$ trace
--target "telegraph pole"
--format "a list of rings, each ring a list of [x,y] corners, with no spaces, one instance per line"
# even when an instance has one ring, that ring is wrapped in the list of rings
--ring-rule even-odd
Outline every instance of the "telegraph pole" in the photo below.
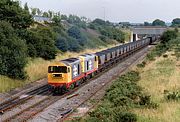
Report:
[[[105,7],[103,7],[104,17],[104,21],[106,21],[106,12]]]

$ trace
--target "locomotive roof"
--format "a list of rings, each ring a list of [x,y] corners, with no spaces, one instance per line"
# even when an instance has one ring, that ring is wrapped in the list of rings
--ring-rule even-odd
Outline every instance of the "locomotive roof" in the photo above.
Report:
[[[68,63],[72,63],[80,60],[77,58],[68,58],[70,59],[60,60],[63,62]]]
[[[104,55],[105,55],[105,52],[101,52],[103,51],[99,52],[94,53],[99,56]]]
[[[86,57],[95,56],[93,54],[82,54],[84,55],[79,55],[82,56]]]

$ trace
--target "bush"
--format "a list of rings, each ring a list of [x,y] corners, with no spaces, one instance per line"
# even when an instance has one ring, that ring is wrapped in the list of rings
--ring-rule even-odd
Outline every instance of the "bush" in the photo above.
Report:
[[[166,54],[164,54],[163,57],[166,58],[169,56]]]
[[[164,32],[162,36],[161,37],[162,42],[161,40],[161,42],[165,44],[166,43],[168,43],[168,40],[169,42],[172,38],[173,39],[177,38],[178,35],[176,31],[174,30],[169,30],[165,32]]]
[[[1,45],[0,50],[0,73],[1,75],[5,75],[11,77],[11,78],[24,79],[26,78],[26,73],[24,72],[24,68],[26,64],[27,60],[26,61],[27,51],[27,47],[24,41],[17,37],[15,30],[12,28],[11,24],[8,23],[4,21],[1,21],[0,24],[0,41]]]
[[[179,91],[172,91],[174,92],[169,92],[165,93],[165,99],[169,101],[172,100],[179,100],[180,99],[180,95]]]
[[[142,63],[137,65],[138,68],[144,68],[146,64],[146,62],[144,60]]]
[[[158,104],[151,101],[151,96],[149,95],[144,95],[144,94],[140,96],[140,100],[139,103],[141,106],[145,106],[149,108],[154,108],[155,110],[158,106]]]
[[[117,113],[114,117],[115,122],[136,122],[137,120],[137,115],[133,113],[127,112],[117,112]]]
[[[105,42],[107,39],[107,37],[102,35],[98,37],[100,38],[98,39],[100,39]]]

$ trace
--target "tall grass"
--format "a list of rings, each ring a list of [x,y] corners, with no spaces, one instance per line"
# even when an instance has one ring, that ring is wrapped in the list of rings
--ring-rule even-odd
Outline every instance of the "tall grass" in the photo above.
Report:
[[[179,66],[180,62],[176,60],[176,57],[171,55],[172,53],[169,52],[165,54],[169,55],[168,56],[168,58],[164,58],[162,55],[160,58],[156,58],[156,60],[147,64],[146,64],[145,68],[137,69],[142,72],[141,73],[141,79],[139,83],[139,85],[143,87],[151,96],[153,100],[159,104],[158,108],[154,110],[150,109],[135,109],[134,112],[138,114],[138,121],[141,122],[175,122],[180,121],[180,115],[179,117],[180,111],[180,103],[177,101],[167,101],[164,96],[165,96],[164,92],[167,91],[173,91],[180,90],[180,70]]]
[[[14,88],[23,86],[24,83],[25,85],[25,81],[14,80],[9,78],[5,76],[1,76],[0,74],[0,92],[6,92],[7,90],[14,89]]]

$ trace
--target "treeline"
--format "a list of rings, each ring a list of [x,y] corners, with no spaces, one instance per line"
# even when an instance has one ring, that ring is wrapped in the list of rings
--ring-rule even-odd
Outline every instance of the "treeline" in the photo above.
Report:
[[[163,20],[158,19],[154,20],[152,23],[146,22],[144,22],[144,26],[167,26],[165,22]],[[177,18],[173,19],[171,23],[171,27],[180,27],[180,18]]]
[[[96,29],[103,37],[96,38],[96,37],[89,36],[87,31],[89,28],[90,23],[95,24],[97,20],[92,22],[88,19],[84,17],[80,17],[73,15],[65,16],[67,15],[61,15],[60,12],[55,13],[51,11],[45,12],[40,11],[42,10],[36,9],[30,9],[26,3],[23,8],[18,1],[8,0],[1,0],[0,3],[0,64],[0,75],[4,75],[13,78],[19,79],[23,79],[27,78],[27,74],[24,70],[24,68],[28,62],[27,57],[31,57],[33,58],[40,57],[46,60],[56,59],[55,58],[58,52],[74,51],[78,52],[86,48],[95,48],[102,45],[106,45],[111,43],[111,41],[106,41],[109,39],[116,39],[120,42],[123,42],[124,38],[124,33],[114,28],[110,25],[101,25],[100,23]],[[41,15],[46,17],[50,17],[52,19],[52,23],[47,23],[41,24],[33,20],[33,15]]]

